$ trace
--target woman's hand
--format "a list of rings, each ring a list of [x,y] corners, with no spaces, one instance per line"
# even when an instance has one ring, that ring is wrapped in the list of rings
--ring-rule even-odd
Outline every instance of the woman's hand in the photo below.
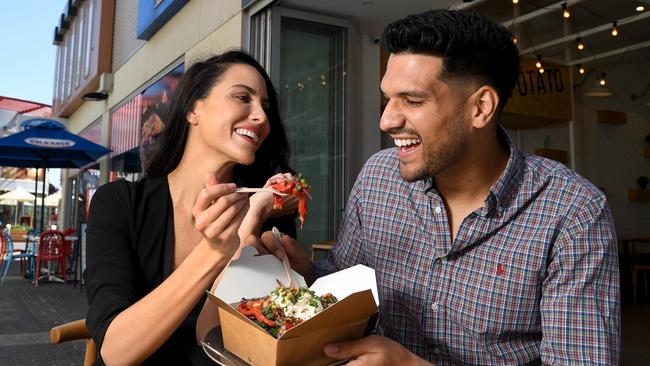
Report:
[[[274,203],[274,195],[269,192],[258,192],[250,196],[250,203],[252,211],[263,213],[266,219],[274,217],[278,217],[290,214],[296,211],[298,204],[298,198],[292,195],[282,196],[283,205],[283,209],[273,209]],[[268,179],[263,188],[269,188],[274,184],[284,180],[292,180],[294,176],[290,173],[278,173]]]
[[[200,193],[193,207],[192,212],[195,227],[212,246],[226,257],[230,257],[238,249],[240,241],[238,234],[238,230],[249,208],[248,194],[235,192],[236,184],[219,184],[213,174],[207,174],[205,187]]]

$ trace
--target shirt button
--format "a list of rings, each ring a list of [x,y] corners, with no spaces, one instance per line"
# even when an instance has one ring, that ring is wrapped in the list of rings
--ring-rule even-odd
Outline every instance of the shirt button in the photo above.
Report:
[[[438,311],[439,306],[438,303],[439,302],[435,302],[431,304],[431,310],[434,311]]]
[[[434,211],[436,214],[440,214],[442,211],[441,207],[440,206],[436,206],[438,207],[435,207]]]

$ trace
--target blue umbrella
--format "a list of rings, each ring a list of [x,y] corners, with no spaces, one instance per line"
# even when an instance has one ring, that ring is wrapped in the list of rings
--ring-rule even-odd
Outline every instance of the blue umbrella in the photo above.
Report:
[[[34,118],[21,123],[22,131],[0,139],[0,165],[17,167],[52,168],[80,168],[87,164],[92,162],[111,151],[103,146],[66,131],[64,125],[56,121],[44,118]],[[45,193],[45,174],[43,174],[43,194],[41,208],[41,220],[40,224],[42,232],[44,215],[43,204]]]

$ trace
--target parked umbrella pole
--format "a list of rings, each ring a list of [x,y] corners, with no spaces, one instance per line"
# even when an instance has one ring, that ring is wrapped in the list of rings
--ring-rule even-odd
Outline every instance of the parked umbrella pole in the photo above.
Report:
[[[35,178],[35,187],[34,191],[35,195],[34,200],[34,204],[32,218],[32,229],[35,227],[36,223],[36,217],[37,201],[37,197],[38,189],[37,191],[38,179],[39,175],[38,174],[38,167],[35,168],[36,173]],[[16,223],[18,224],[18,220]]]
[[[42,176],[42,189],[41,208],[40,229],[41,234],[43,232],[44,222],[44,214],[45,208],[44,204],[45,194],[45,184],[46,172],[47,160],[45,159],[43,160],[44,172]]]

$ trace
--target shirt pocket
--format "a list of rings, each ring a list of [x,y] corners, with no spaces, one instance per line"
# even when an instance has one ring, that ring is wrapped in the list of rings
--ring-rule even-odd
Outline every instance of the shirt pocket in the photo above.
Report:
[[[469,336],[477,342],[484,344],[492,344],[540,330],[539,302],[541,291],[540,267],[537,260],[528,256],[511,252],[505,255],[494,252],[491,256],[484,253],[469,253],[460,257],[455,264],[450,278],[447,305],[447,309],[453,329]]]

